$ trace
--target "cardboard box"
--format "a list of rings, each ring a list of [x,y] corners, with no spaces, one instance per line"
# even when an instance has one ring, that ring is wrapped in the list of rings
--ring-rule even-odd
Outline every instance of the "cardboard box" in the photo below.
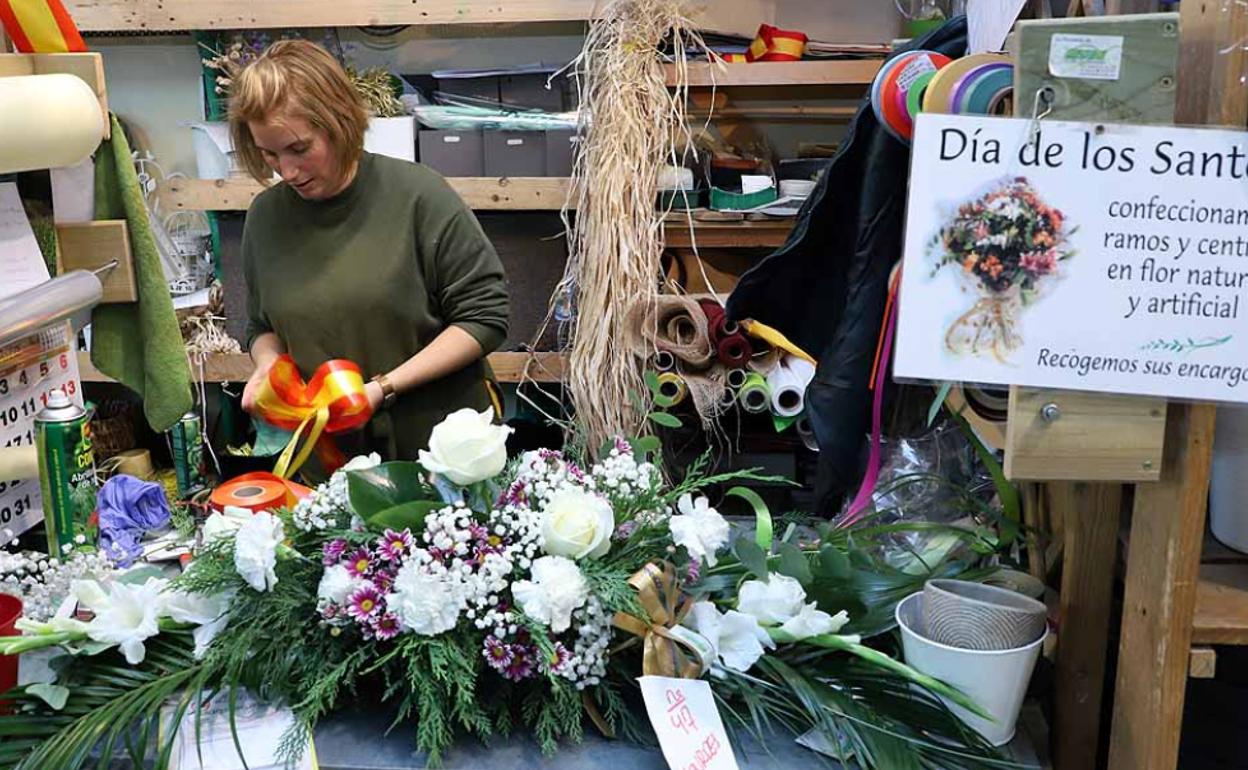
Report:
[[[576,148],[579,138],[574,130],[551,130],[546,132],[546,162],[545,175],[549,177],[570,177],[573,171]]]
[[[545,132],[537,131],[486,131],[484,138],[484,167],[486,176],[503,177],[537,177],[544,176],[546,172],[546,139]]]
[[[421,162],[443,175],[449,177],[484,177],[483,133],[479,130],[460,131],[456,130],[421,130],[418,135]]]

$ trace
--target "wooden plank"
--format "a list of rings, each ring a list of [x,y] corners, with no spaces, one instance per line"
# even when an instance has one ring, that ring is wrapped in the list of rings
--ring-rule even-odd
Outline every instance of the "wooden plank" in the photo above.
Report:
[[[329,0],[212,0],[67,0],[67,8],[81,31],[152,31],[392,25],[482,24],[589,20],[594,12],[595,0],[494,0],[490,2],[451,0],[356,0],[349,2]]]
[[[1055,719],[1055,766],[1065,770],[1096,769],[1099,753],[1100,715],[1108,642],[1117,540],[1122,502],[1122,485],[1116,484],[1054,483],[1049,486],[1049,504],[1054,509],[1062,511],[1066,519],[1064,556],[1059,609],[1059,640],[1057,649]]]
[[[696,222],[692,235],[687,224],[667,222],[664,226],[667,246],[673,248],[691,248],[695,244],[700,248],[777,248],[784,244],[796,220],[786,219],[777,221],[713,222]]]
[[[1189,677],[1196,679],[1212,679],[1216,677],[1216,670],[1217,652],[1212,648],[1202,647],[1191,649],[1189,657]]]
[[[1010,479],[1154,481],[1160,477],[1167,402],[1161,399],[1115,396],[1111,395],[1012,387],[1010,393],[1005,453],[1005,472]],[[1042,412],[1050,403],[1057,407],[1061,416],[1050,422],[1043,419]]]
[[[499,382],[506,383],[520,382],[527,368],[528,377],[535,382],[560,382],[563,376],[564,356],[557,352],[497,352],[489,355],[489,362]],[[210,355],[204,365],[203,382],[245,382],[253,370],[250,355],[244,354]],[[98,371],[91,362],[88,352],[79,352],[79,364],[82,382],[112,382],[111,378]],[[192,367],[193,378],[199,379],[200,373],[197,367]]]
[[[1248,564],[1205,564],[1200,566],[1200,581],[1196,590],[1196,602],[1192,623],[1192,644],[1248,645]]]
[[[1111,770],[1170,770],[1176,766],[1195,610],[1200,549],[1203,537],[1216,409],[1212,406],[1173,403],[1169,407],[1162,477],[1158,483],[1137,486],[1129,551],[1110,746]]]
[[[738,87],[810,85],[842,85],[863,86],[870,85],[883,63],[883,59],[849,59],[847,60],[737,63],[718,65],[706,62],[688,63],[687,68],[687,80],[690,87]],[[666,66],[668,86],[675,85],[676,77],[675,66],[670,64]]]
[[[101,54],[92,52],[81,53],[31,54],[1,53],[4,49],[0,46],[0,76],[38,75],[47,74],[71,74],[77,76],[91,87],[99,102],[104,120],[104,138],[108,139],[111,134],[106,84]]]
[[[102,277],[103,293],[102,303],[125,303],[138,301],[138,294],[126,220],[101,220],[83,223],[61,224],[56,226],[58,267],[61,271],[80,270],[95,270],[115,260],[118,265]]]
[[[1151,13],[1160,11],[1160,4],[1159,0],[1106,0],[1106,15],[1132,14]]]
[[[483,177],[453,177],[446,180],[461,196],[470,207],[476,210],[561,210],[567,197],[570,180],[566,178],[527,177],[505,178]],[[263,186],[248,177],[234,177],[225,180],[175,179],[168,182],[165,200],[176,209],[202,211],[246,210],[256,195],[263,191]]]

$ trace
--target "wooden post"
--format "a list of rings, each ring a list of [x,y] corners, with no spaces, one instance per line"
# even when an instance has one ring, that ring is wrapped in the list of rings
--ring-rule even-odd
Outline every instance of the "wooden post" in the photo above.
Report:
[[[1170,404],[1162,481],[1137,487],[1129,555],[1110,752],[1111,770],[1169,770],[1177,765],[1186,681],[1189,672],[1193,614],[1196,598],[1216,411],[1212,405]],[[1181,3],[1181,41],[1176,100],[1177,124],[1228,124],[1243,128],[1248,109],[1248,90],[1242,86],[1246,60],[1238,47],[1248,21],[1248,9],[1235,2],[1226,15],[1218,2]]]
[[[1054,766],[1063,770],[1093,769],[1097,767],[1099,752],[1100,717],[1108,642],[1109,621],[1113,589],[1115,555],[1122,501],[1122,484],[1064,482],[1049,484],[1049,501],[1053,509],[1065,511],[1070,519],[1064,533],[1065,542],[1061,584],[1056,681]]]

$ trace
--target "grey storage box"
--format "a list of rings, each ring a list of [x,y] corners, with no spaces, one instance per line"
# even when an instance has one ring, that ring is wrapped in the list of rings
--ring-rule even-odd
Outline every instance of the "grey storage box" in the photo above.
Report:
[[[485,176],[501,177],[540,177],[546,174],[546,142],[545,131],[485,131],[484,139]]]
[[[500,78],[495,76],[486,77],[448,78],[438,78],[437,83],[438,90],[444,93],[470,99],[483,100],[495,103],[500,102]]]
[[[546,166],[545,175],[549,177],[568,177],[572,175],[576,149],[579,138],[574,130],[548,130],[546,134]]]
[[[551,83],[551,87],[547,89],[547,82],[550,76],[546,73],[527,73],[507,76],[501,78],[500,97],[503,104],[512,107],[543,110],[549,112],[560,112],[565,109],[563,85],[558,78]]]
[[[476,177],[485,176],[483,146],[483,133],[479,130],[422,130],[418,133],[419,141],[420,161],[444,176],[451,177]]]

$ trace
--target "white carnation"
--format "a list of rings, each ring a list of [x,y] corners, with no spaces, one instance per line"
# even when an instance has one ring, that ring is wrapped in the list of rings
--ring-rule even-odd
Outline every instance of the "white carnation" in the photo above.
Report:
[[[411,560],[400,569],[395,579],[392,592],[386,596],[387,606],[399,619],[403,627],[420,635],[434,636],[455,628],[465,604],[462,585],[449,573],[438,574],[418,564],[416,560]]]
[[[278,581],[275,571],[277,549],[284,539],[284,527],[281,520],[265,510],[255,514],[239,528],[235,536],[235,546],[234,561],[236,570],[253,589],[260,592],[271,590]]]
[[[557,634],[567,630],[571,624],[572,613],[585,604],[589,597],[589,585],[574,561],[560,556],[545,556],[533,561],[531,569],[532,580],[523,580],[515,582],[512,587],[513,596],[526,615],[546,624]]]
[[[719,512],[710,506],[706,497],[699,497],[695,502],[689,494],[683,494],[678,503],[679,515],[669,518],[669,525],[673,540],[677,545],[685,547],[691,557],[696,561],[705,561],[708,566],[715,566],[717,562],[717,552],[728,543],[730,531],[729,524]]]

